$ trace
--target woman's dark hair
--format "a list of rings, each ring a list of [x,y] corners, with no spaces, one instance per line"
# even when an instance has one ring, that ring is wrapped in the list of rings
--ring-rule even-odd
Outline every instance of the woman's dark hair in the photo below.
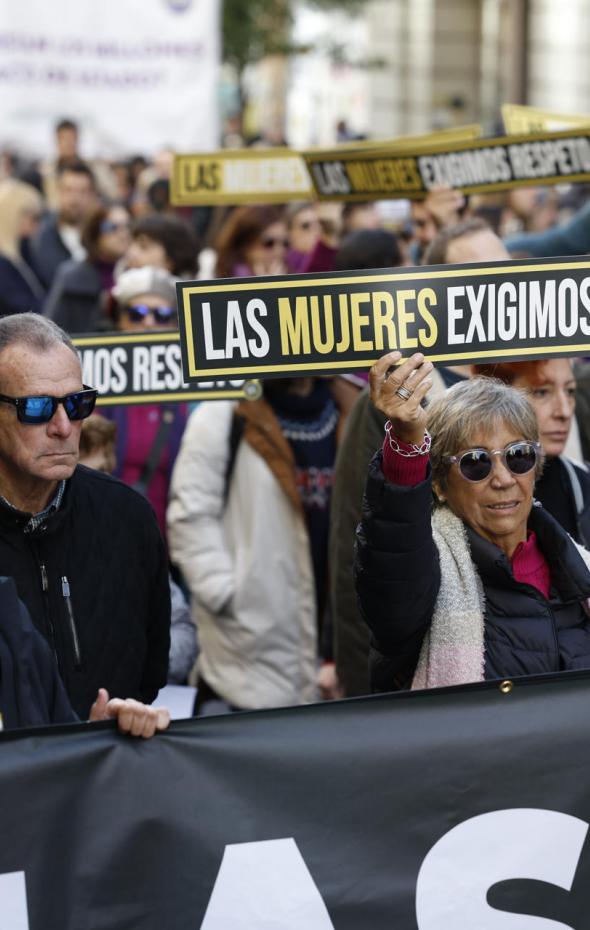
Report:
[[[196,269],[199,246],[196,234],[190,225],[181,218],[170,215],[156,214],[142,217],[136,220],[132,227],[131,233],[133,240],[143,236],[158,243],[162,246],[171,265],[171,273],[178,277],[193,277]]]
[[[244,250],[257,241],[265,230],[274,223],[285,220],[284,207],[272,205],[263,206],[245,206],[236,208],[230,215],[222,227],[215,241],[215,247],[217,252],[216,277],[231,277],[234,273],[235,265],[245,261]]]
[[[336,256],[334,268],[338,271],[387,268],[402,265],[402,255],[395,235],[387,230],[359,230],[350,234],[344,239]]]
[[[107,218],[110,212],[113,207],[119,207],[127,212],[127,208],[123,205],[113,203],[108,206],[102,205],[96,208],[89,213],[83,225],[81,233],[81,243],[86,250],[88,259],[92,262],[96,262],[101,258],[98,245],[101,233],[101,228],[102,224]]]

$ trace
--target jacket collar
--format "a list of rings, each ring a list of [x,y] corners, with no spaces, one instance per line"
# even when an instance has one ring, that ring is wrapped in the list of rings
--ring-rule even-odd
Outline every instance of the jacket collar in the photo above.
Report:
[[[551,581],[564,601],[582,600],[590,597],[590,574],[577,550],[575,543],[561,526],[536,500],[529,516],[528,527],[535,532],[539,547],[549,562],[551,571]],[[500,548],[485,540],[469,527],[466,527],[472,556],[480,574],[487,583],[505,586],[508,577],[514,585],[518,584],[514,578],[510,561]]]
[[[53,510],[41,523],[25,534],[34,538],[54,529],[61,524],[69,507],[70,491],[71,484],[75,479],[75,471],[73,476],[63,482],[63,489],[60,495],[59,491],[47,509],[54,506]],[[0,529],[7,531],[13,531],[24,533],[33,516],[31,513],[21,511],[11,505],[0,496]],[[59,495],[59,501],[56,509],[54,505]]]

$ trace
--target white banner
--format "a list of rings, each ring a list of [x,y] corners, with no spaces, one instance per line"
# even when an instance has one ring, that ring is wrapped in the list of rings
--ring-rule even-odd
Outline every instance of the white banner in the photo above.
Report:
[[[21,0],[0,0],[0,147],[8,145],[28,155],[47,157],[54,152],[53,126],[61,118],[71,118],[80,125],[82,154],[88,157],[112,157],[139,153],[151,154],[166,146],[180,151],[201,150],[217,147],[218,135],[216,94],[220,48],[219,0]]]

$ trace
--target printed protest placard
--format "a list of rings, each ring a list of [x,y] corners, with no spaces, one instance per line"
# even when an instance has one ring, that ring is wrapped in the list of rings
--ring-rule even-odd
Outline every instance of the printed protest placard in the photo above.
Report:
[[[427,148],[423,147],[401,152],[379,149],[359,151],[317,150],[304,153],[317,197],[322,200],[362,201],[369,199],[401,198],[420,199],[439,186],[453,187],[467,193],[500,191],[527,185],[541,185],[590,180],[590,127],[556,132],[538,133],[473,140],[463,143],[451,142]]]
[[[236,205],[246,203],[283,203],[295,200],[308,200],[314,198],[314,190],[303,155],[286,148],[248,148],[189,154],[177,154],[174,158],[171,188],[171,202],[176,205]],[[404,150],[409,147],[435,145],[445,142],[461,142],[481,137],[482,128],[477,123],[426,134],[372,142],[358,141],[338,145],[338,151],[355,152],[384,148]]]
[[[288,375],[332,374],[370,367],[387,350],[400,350],[404,357],[420,350],[436,365],[583,355],[590,355],[590,258],[544,259],[354,272],[201,282],[182,282],[177,285],[184,378],[189,383],[217,377],[281,377]]]
[[[223,150],[214,153],[186,154],[175,155],[171,187],[171,202],[176,205],[216,205],[250,203],[281,203],[293,200],[305,200],[313,197],[313,191],[304,160],[299,154],[288,149],[252,149]]]
[[[523,105],[509,104],[503,104],[501,110],[505,130],[507,134],[517,134],[537,132],[548,132],[583,127],[590,127],[590,116],[581,114],[563,114]]]
[[[96,406],[107,406],[152,403],[167,403],[187,401],[256,398],[260,392],[258,384],[253,382],[245,384],[243,379],[202,381],[197,385],[185,383],[181,365],[181,351],[178,332],[144,334],[98,334],[73,338],[81,359],[83,383],[96,388],[99,392]]]

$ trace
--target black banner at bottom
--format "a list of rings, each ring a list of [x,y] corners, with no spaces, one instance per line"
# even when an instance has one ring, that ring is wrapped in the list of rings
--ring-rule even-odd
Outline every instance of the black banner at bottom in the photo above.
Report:
[[[590,787],[589,673],[545,679],[496,683],[174,723],[169,731],[148,743],[118,736],[110,725],[76,726],[0,737],[0,926],[16,930],[288,930],[494,930],[500,928],[586,927],[588,922]]]

